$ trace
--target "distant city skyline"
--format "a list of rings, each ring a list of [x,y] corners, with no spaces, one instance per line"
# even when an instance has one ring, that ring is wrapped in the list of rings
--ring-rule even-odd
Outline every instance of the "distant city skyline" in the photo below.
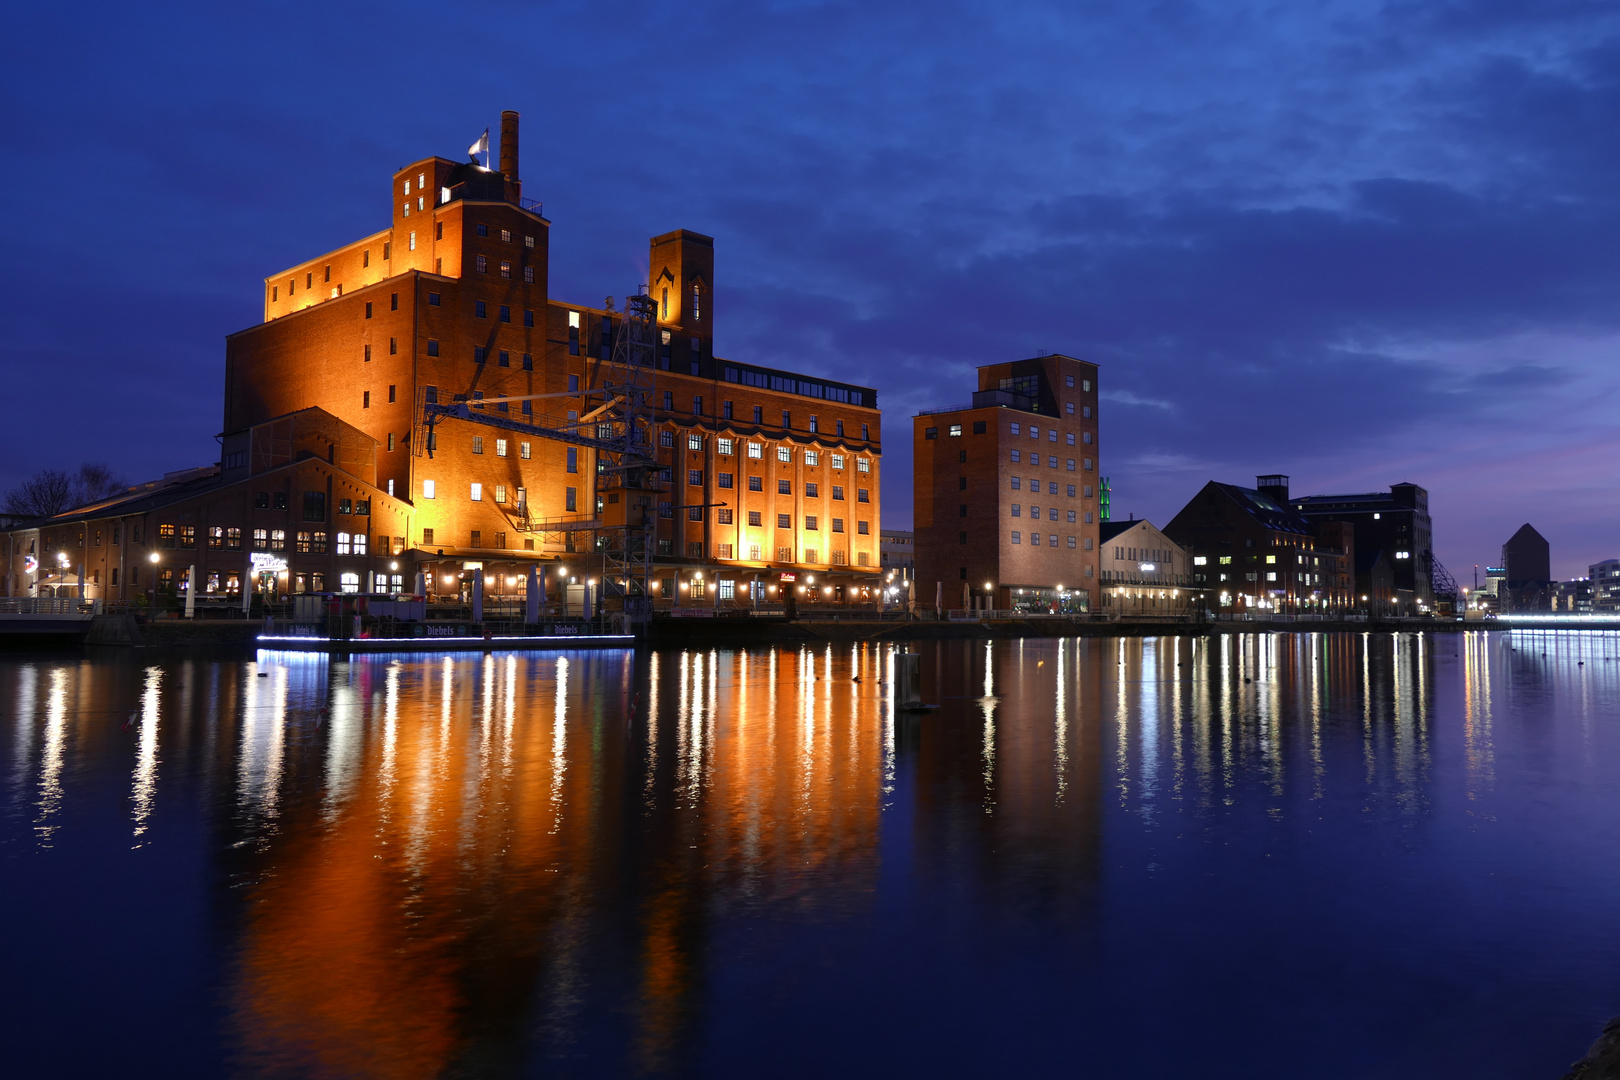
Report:
[[[525,113],[526,189],[553,222],[551,296],[588,305],[643,284],[646,237],[673,227],[699,230],[718,242],[718,355],[876,386],[886,415],[883,529],[910,527],[910,415],[952,402],[976,366],[1057,351],[1099,364],[1101,473],[1113,479],[1114,515],[1164,522],[1208,480],[1247,485],[1257,473],[1290,473],[1296,493],[1379,491],[1406,480],[1429,489],[1436,553],[1463,585],[1527,521],[1550,541],[1554,577],[1571,578],[1620,551],[1612,473],[1620,376],[1620,150],[1612,134],[1620,107],[1620,12],[1575,4],[1526,14],[1486,5],[1277,10],[1252,4],[1162,9],[1120,4],[1064,12],[1037,5],[701,5],[636,12],[561,4],[431,38],[421,27],[440,9],[334,9],[318,25],[225,8],[175,23],[138,9],[30,9],[15,17],[13,42],[73,41],[73,62],[14,45],[0,80],[12,105],[3,139],[17,214],[5,267],[0,365],[23,407],[0,432],[0,489],[41,470],[104,460],[134,482],[214,458],[225,336],[260,321],[263,277],[388,222],[374,179],[426,150],[456,156],[508,107]],[[416,93],[402,68],[416,53],[433,93]]]

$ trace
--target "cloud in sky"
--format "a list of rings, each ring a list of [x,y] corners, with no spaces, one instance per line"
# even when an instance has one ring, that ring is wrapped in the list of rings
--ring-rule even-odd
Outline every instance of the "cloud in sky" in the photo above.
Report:
[[[1297,490],[1375,490],[1408,478],[1431,488],[1439,557],[1453,568],[1487,560],[1524,519],[1549,535],[1560,575],[1620,551],[1605,453],[1612,448],[1620,334],[1620,11],[1598,3],[1171,3],[843,3],[346,5],[305,11],[265,5],[103,10],[93,19],[37,5],[0,47],[7,191],[16,210],[7,244],[0,369],[36,403],[0,430],[0,485],[40,468],[104,458],[140,476],[208,458],[218,426],[224,334],[256,321],[262,277],[382,225],[385,179],[398,164],[429,152],[455,154],[505,106],[524,112],[524,183],[552,218],[552,295],[591,303],[639,284],[649,235],[685,226],[717,237],[717,347],[722,354],[876,385],[885,408],[884,524],[910,520],[910,413],[966,398],[975,365],[1057,350],[1102,364],[1102,456],[1121,508],[1164,521],[1205,481],[1288,471]],[[60,412],[83,424],[64,445]]]

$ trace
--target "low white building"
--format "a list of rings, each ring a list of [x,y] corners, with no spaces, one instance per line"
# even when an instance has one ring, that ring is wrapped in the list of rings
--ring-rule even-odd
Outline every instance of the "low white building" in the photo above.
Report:
[[[1148,521],[1133,520],[1101,522],[1101,542],[1102,612],[1115,615],[1176,616],[1191,614],[1195,607],[1191,561],[1187,553]]]

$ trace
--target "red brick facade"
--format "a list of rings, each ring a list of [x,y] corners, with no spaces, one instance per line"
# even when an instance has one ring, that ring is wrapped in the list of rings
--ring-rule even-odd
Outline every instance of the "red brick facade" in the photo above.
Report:
[[[1035,359],[981,367],[973,406],[917,415],[913,422],[917,599],[927,607],[939,594],[945,608],[1098,608],[1097,496],[1098,470],[1097,367],[1059,354]]]

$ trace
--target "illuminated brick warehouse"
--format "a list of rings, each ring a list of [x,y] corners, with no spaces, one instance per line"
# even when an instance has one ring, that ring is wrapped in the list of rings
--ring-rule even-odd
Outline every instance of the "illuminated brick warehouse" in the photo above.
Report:
[[[918,602],[950,609],[1013,610],[1033,613],[1094,611],[1098,609],[1097,366],[1057,354],[978,368],[978,386],[971,403],[925,411],[914,418],[915,576]]]
[[[651,239],[646,282],[625,282],[634,296],[593,308],[548,296],[549,229],[539,203],[521,195],[517,113],[503,113],[497,168],[433,155],[392,175],[389,226],[264,279],[263,322],[227,338],[222,462],[209,481],[213,503],[247,508],[231,520],[188,525],[228,529],[239,545],[219,552],[221,590],[239,589],[258,531],[286,538],[287,527],[249,497],[221,499],[213,487],[259,473],[263,451],[249,434],[274,420],[313,410],[376,445],[365,470],[368,506],[388,506],[399,522],[373,532],[368,518],[346,519],[344,552],[265,548],[290,564],[278,576],[253,573],[254,588],[281,594],[313,589],[313,572],[331,589],[407,592],[420,571],[430,595],[461,594],[478,568],[491,595],[522,592],[531,567],[550,574],[553,601],[559,573],[577,586],[613,575],[606,551],[623,547],[626,526],[646,536],[646,589],[654,608],[750,606],[780,602],[789,587],[799,603],[868,604],[878,595],[881,433],[875,390],[715,356],[715,245],[710,237],[680,229]],[[605,452],[624,404],[622,358],[633,307],[648,338],[634,398],[645,454],[634,470]],[[90,598],[122,599],[117,590],[90,588]],[[337,523],[322,520],[307,529],[335,532]],[[19,562],[14,588],[28,576]]]

